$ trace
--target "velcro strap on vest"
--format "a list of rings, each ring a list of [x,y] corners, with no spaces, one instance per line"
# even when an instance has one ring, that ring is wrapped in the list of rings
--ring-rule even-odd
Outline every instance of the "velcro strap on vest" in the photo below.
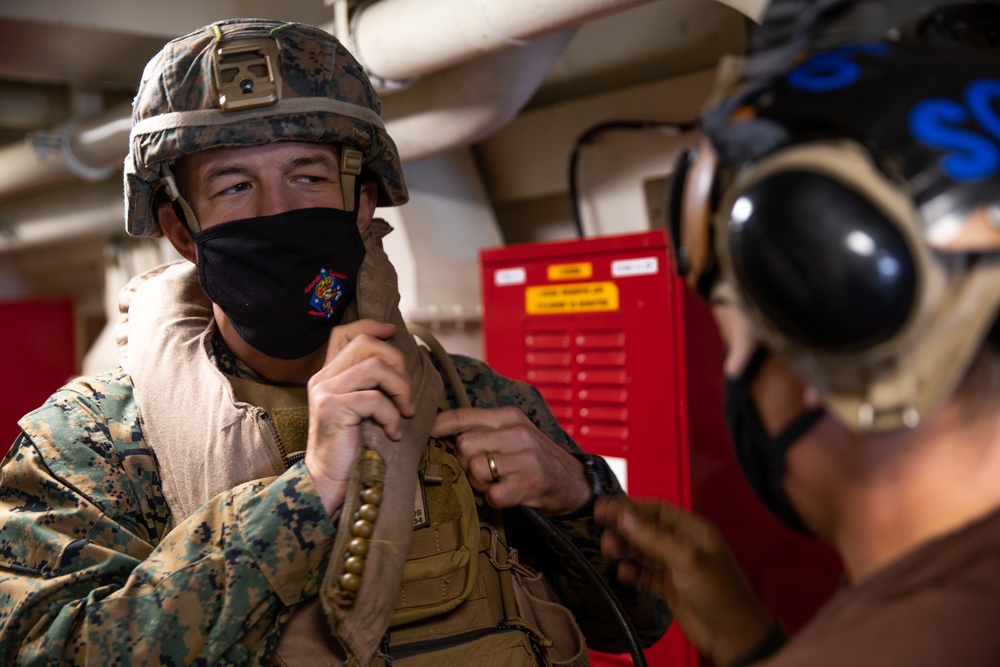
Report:
[[[455,599],[464,591],[469,574],[469,568],[466,566],[444,576],[437,576],[421,580],[414,580],[403,582],[396,604],[396,610],[436,604]]]
[[[430,526],[414,531],[408,555],[409,560],[417,559],[455,550],[459,547],[461,538],[461,522],[456,519],[445,523]]]

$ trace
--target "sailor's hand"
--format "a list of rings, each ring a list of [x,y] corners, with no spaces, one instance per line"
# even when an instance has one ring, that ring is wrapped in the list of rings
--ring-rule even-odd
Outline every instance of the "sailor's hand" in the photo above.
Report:
[[[336,519],[342,506],[352,465],[359,447],[359,426],[364,419],[371,418],[383,428],[388,437],[395,440],[402,438],[401,419],[412,415],[414,411],[411,382],[402,353],[386,341],[397,330],[394,325],[366,319],[333,328],[323,366],[308,382],[309,428],[305,464],[329,515]]]
[[[619,581],[663,599],[688,638],[719,665],[730,664],[756,647],[773,630],[775,622],[762,606],[747,583],[723,537],[708,521],[679,507],[661,502],[636,503],[623,496],[597,500],[594,515],[596,521],[607,526],[602,538],[602,554],[620,560],[618,571]]]
[[[545,435],[517,407],[489,408],[462,408],[438,413],[432,428],[432,436],[452,440],[456,457],[465,470],[474,489],[483,493],[488,503],[497,509],[518,506],[533,507],[550,516],[570,513],[589,501],[591,491],[580,461]]]

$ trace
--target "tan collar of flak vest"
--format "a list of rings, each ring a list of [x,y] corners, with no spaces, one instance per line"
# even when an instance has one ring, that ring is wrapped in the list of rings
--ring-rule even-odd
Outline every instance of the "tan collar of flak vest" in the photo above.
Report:
[[[121,364],[132,378],[147,443],[158,459],[165,497],[176,525],[214,496],[241,483],[281,474],[285,462],[265,422],[262,408],[239,400],[228,380],[215,365],[211,351],[212,307],[198,284],[196,266],[185,261],[159,267],[132,280],[121,293],[117,337]],[[320,638],[338,637],[339,644],[325,646],[334,664],[369,664],[386,630],[395,605],[400,580],[413,531],[412,519],[418,467],[428,441],[432,421],[444,397],[442,379],[409,335],[398,309],[397,276],[382,247],[382,238],[393,229],[385,221],[373,220],[364,236],[366,254],[358,279],[356,299],[345,315],[344,322],[367,317],[395,324],[398,328],[390,342],[404,354],[413,385],[416,416],[404,420],[402,441],[392,443],[376,423],[362,423],[360,453],[353,469],[342,513],[341,527],[350,525],[366,491],[377,488],[381,495],[377,520],[373,521],[361,581],[342,578],[351,530],[338,530],[318,602],[299,611],[278,647],[279,658],[298,628]],[[317,632],[325,617],[327,627]]]

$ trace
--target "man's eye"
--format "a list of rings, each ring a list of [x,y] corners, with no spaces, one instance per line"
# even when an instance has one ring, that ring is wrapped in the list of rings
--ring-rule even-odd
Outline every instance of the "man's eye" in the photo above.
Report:
[[[241,182],[226,188],[221,191],[220,194],[228,194],[242,192],[251,189],[251,184],[247,182]]]

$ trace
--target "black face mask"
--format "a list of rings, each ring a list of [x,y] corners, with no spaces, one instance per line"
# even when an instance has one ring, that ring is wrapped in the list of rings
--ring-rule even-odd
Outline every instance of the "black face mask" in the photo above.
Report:
[[[305,356],[321,347],[328,339],[331,329],[341,321],[346,307],[354,297],[358,273],[366,251],[357,226],[357,209],[350,212],[328,208],[312,208],[290,211],[270,216],[233,221],[210,227],[192,236],[198,247],[198,272],[202,288],[211,300],[219,305],[243,340],[266,355],[282,359],[292,359]]]
[[[824,413],[824,409],[805,410],[774,437],[769,436],[763,425],[750,392],[750,386],[768,352],[764,345],[759,345],[738,378],[726,378],[724,386],[725,398],[725,418],[741,470],[756,494],[773,514],[785,524],[807,535],[811,534],[796,513],[785,492],[783,484],[786,467],[786,453],[790,446],[815,424]]]

